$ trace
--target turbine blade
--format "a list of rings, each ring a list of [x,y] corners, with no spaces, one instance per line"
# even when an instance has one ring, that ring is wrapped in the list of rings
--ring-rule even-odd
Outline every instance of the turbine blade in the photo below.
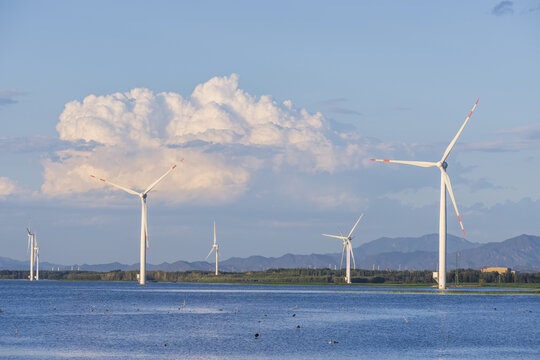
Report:
[[[101,181],[112,186],[120,189],[131,194],[139,196],[139,193],[133,190],[111,182],[101,178],[99,178],[93,175],[90,175],[91,177]]]
[[[214,223],[214,245],[216,245],[216,235],[215,220]]]
[[[465,236],[465,232],[461,219],[457,206],[453,193],[452,187],[451,184],[449,177],[446,172],[442,169],[441,168],[441,173],[443,177],[447,189],[451,199],[456,213],[461,227],[464,234]]]
[[[451,142],[445,151],[445,152],[440,162],[444,162],[449,155],[451,151],[458,139],[463,130],[471,116],[476,107],[479,100],[478,98],[477,100],[467,117],[463,124],[456,135]]]
[[[213,246],[212,248],[205,259],[209,259],[208,258],[212,253],[214,249]]]
[[[342,236],[330,235],[326,234],[322,234],[322,236],[325,236],[335,238],[342,240],[348,239],[346,237]]]
[[[353,268],[356,269],[355,260],[353,251],[351,243],[349,242],[348,244],[350,252],[353,262]]]
[[[174,170],[177,166],[176,164],[173,166],[164,174],[148,187],[143,193],[143,194],[147,194],[149,192],[160,182]],[[181,159],[180,162],[181,162],[185,159]]]
[[[357,225],[364,215],[365,214],[361,214],[357,221],[351,230],[347,238],[351,238],[350,237],[355,229]]]
[[[434,162],[414,161],[391,160],[381,159],[369,159],[372,161],[381,162],[394,163],[405,164],[422,167],[435,167],[438,165]]]
[[[344,246],[342,251],[342,255],[340,265],[340,269],[342,268],[343,262],[344,253],[345,253],[346,244],[344,241]]]

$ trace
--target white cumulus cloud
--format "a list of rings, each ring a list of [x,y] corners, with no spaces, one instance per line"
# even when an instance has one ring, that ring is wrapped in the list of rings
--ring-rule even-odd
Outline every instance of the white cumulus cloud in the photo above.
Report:
[[[376,148],[381,146],[358,135],[344,136],[332,130],[329,123],[321,113],[311,113],[304,109],[296,109],[290,101],[278,102],[270,96],[254,96],[239,88],[237,74],[226,77],[215,77],[197,86],[188,98],[173,92],[154,93],[149,89],[137,88],[127,92],[101,96],[89,95],[81,101],[72,101],[66,105],[57,127],[60,140],[73,143],[84,141],[96,145],[85,148],[69,148],[57,152],[55,158],[44,161],[44,181],[42,191],[51,196],[66,196],[103,188],[103,184],[92,180],[89,175],[94,174],[125,186],[141,190],[145,188],[181,158],[186,159],[171,176],[156,187],[156,195],[173,202],[226,202],[244,193],[254,172],[263,167],[276,169],[289,168],[304,172],[329,172],[360,167],[367,148]]]
[[[0,177],[0,197],[3,197],[11,195],[18,193],[20,189],[19,187],[14,181],[7,177]]]

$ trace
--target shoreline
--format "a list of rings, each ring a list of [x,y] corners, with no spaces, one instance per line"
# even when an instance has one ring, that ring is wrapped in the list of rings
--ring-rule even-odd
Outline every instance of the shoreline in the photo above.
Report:
[[[181,283],[255,285],[330,286],[353,288],[357,287],[378,288],[396,287],[405,290],[409,288],[418,288],[430,293],[438,289],[430,271],[390,271],[356,270],[351,271],[351,284],[344,283],[344,271],[325,269],[272,269],[261,271],[235,272],[223,272],[216,276],[212,271],[185,271],[181,272],[147,271],[147,282]],[[462,292],[467,293],[473,290],[489,291],[491,289],[503,289],[512,290],[518,293],[521,289],[540,290],[540,273],[524,273],[517,276],[512,275],[504,277],[491,273],[485,273],[472,269],[460,270],[460,281],[457,285],[454,281],[447,281],[448,288],[445,292]],[[107,272],[65,270],[63,271],[40,271],[40,281],[52,280],[57,281],[103,281],[138,282],[138,270],[127,271],[115,270]],[[0,280],[15,280],[28,281],[29,270],[0,270]]]
[[[451,287],[445,290],[439,290],[434,286],[423,284],[319,284],[311,283],[307,284],[299,283],[264,283],[260,282],[256,283],[222,282],[180,282],[158,281],[150,281],[149,284],[186,284],[214,286],[219,285],[225,285],[265,286],[308,287],[326,287],[331,286],[343,288],[332,290],[322,290],[319,292],[337,293],[391,294],[428,295],[525,295],[540,296],[540,286],[525,287],[505,286],[510,284],[502,284],[499,286],[491,286],[483,287],[470,285],[462,287]],[[60,282],[85,283],[89,282],[96,283],[133,283],[133,281],[121,280],[95,280],[43,279],[35,282]],[[0,279],[0,283],[4,281],[10,282],[11,281],[22,282],[29,281],[26,279]],[[375,290],[363,290],[360,288],[371,288]],[[421,289],[406,289],[409,288],[425,288],[425,290]],[[394,288],[403,288],[403,290],[399,289],[391,289]],[[141,289],[145,289],[144,285]]]

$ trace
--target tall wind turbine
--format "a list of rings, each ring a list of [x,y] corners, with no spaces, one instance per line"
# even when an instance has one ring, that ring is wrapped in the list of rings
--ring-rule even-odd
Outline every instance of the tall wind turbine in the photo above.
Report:
[[[126,192],[138,196],[141,200],[141,205],[142,209],[141,214],[141,225],[140,248],[140,267],[139,282],[141,285],[145,285],[146,275],[146,253],[145,244],[147,249],[148,247],[147,215],[147,210],[146,201],[148,193],[177,167],[176,163],[164,174],[150,185],[142,192],[137,192],[124,186],[118,185],[104,179],[91,175],[90,176],[101,181]],[[184,159],[180,159],[181,163]]]
[[[207,259],[211,254],[215,249],[216,264],[215,262],[215,275],[218,275],[218,266],[219,248],[216,239],[216,235],[215,220],[214,223],[214,243],[209,253],[206,258]]]
[[[346,274],[345,279],[346,283],[351,284],[350,269],[350,262],[351,256],[353,261],[354,267],[355,269],[355,261],[351,242],[352,238],[352,234],[364,214],[361,214],[357,221],[346,238],[343,234],[339,236],[335,235],[321,234],[324,236],[331,237],[343,240],[343,247],[340,267],[341,269],[343,262],[343,256],[347,251],[346,260]]]
[[[446,209],[446,191],[447,189],[451,199],[461,227],[464,234],[465,233],[452,190],[450,179],[446,172],[448,164],[447,164],[446,160],[470,118],[477,105],[479,98],[472,108],[466,119],[456,135],[446,149],[440,161],[436,162],[412,161],[391,160],[371,159],[373,161],[379,161],[391,163],[399,163],[422,167],[439,167],[441,174],[440,212],[439,233],[439,270],[433,274],[435,279],[438,283],[439,289],[446,289],[446,247],[447,227],[446,222],[447,218]]]
[[[34,270],[33,272],[34,266],[34,251],[35,253],[34,246],[35,248],[34,241],[34,235],[30,230],[28,226],[27,230],[28,234],[28,245],[27,252],[29,249],[30,253],[30,272],[29,277],[30,281],[33,281],[34,277]]]

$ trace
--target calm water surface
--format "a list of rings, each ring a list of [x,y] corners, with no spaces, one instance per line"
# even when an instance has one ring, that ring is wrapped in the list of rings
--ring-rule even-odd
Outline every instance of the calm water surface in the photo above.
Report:
[[[137,283],[109,282],[0,281],[0,359],[338,359],[343,358],[378,359],[540,359],[540,297],[533,295],[456,295],[432,293],[428,294],[397,294],[384,292],[393,288],[357,287],[189,284],[151,283],[142,288]]]

